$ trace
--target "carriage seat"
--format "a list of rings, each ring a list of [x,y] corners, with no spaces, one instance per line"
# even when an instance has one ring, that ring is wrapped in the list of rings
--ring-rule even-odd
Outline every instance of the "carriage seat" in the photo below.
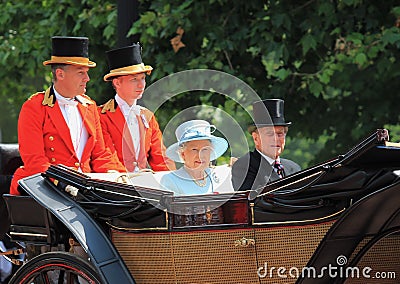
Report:
[[[17,196],[8,194],[4,194],[3,197],[7,206],[10,217],[10,221],[9,234],[12,241],[22,241],[27,243],[55,245],[58,241],[57,230],[58,232],[56,221],[52,214],[44,207],[35,201],[35,199],[30,196]]]
[[[0,143],[0,241],[8,230],[9,222],[8,214],[5,202],[1,196],[9,192],[12,176],[17,168],[23,164],[19,152],[18,144],[6,144]]]
[[[22,160],[20,156],[18,144],[6,144],[0,143],[0,192],[1,194],[9,192],[10,185],[12,177],[16,169],[23,165]]]
[[[9,190],[12,177],[16,169],[24,164],[20,156],[18,144],[4,144],[0,143],[0,196],[4,197],[0,199],[0,240],[8,230],[12,241],[19,241],[32,242],[46,244],[51,244],[55,242],[54,232],[54,222],[46,209],[38,204],[31,196],[13,196],[9,194]]]

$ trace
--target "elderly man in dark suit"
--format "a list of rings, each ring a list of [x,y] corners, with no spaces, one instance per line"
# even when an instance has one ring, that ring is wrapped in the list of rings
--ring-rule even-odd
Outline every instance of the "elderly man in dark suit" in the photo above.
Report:
[[[238,159],[232,166],[232,183],[235,190],[242,190],[257,189],[264,186],[268,183],[301,170],[300,166],[291,160],[280,158],[285,146],[285,141],[289,126],[292,122],[285,122],[284,113],[284,101],[280,99],[268,99],[266,100],[258,101],[253,104],[254,123],[248,129],[252,136],[255,144],[255,150],[246,154]]]

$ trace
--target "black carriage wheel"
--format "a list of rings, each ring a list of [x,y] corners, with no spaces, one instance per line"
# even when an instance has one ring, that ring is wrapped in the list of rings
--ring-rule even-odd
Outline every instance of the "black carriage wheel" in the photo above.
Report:
[[[86,283],[95,284],[102,283],[98,273],[92,265],[81,257],[67,252],[50,252],[39,255],[30,260],[21,267],[10,280],[9,284],[54,284],[52,283],[73,284],[77,283],[82,284],[88,284]]]

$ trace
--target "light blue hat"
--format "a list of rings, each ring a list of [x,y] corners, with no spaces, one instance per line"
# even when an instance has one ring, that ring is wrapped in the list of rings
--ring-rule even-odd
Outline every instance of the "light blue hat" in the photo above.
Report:
[[[228,142],[224,138],[213,136],[212,134],[216,129],[214,125],[210,125],[207,121],[203,120],[192,120],[185,122],[178,126],[175,132],[178,141],[167,148],[166,155],[171,159],[178,162],[183,162],[178,152],[179,148],[183,143],[196,140],[210,140],[213,148],[211,155],[211,161],[216,159],[225,153],[228,147]]]

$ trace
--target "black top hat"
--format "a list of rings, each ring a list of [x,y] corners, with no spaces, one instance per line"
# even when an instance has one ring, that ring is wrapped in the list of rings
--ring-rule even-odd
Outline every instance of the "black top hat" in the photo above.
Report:
[[[112,50],[106,52],[108,62],[109,66],[110,72],[104,76],[104,80],[107,81],[111,80],[113,77],[132,74],[145,73],[150,74],[153,68],[150,66],[145,66],[142,61],[141,54],[141,47],[139,43],[129,46]]]
[[[52,39],[52,54],[51,59],[43,62],[44,65],[57,64],[66,64],[84,66],[91,67],[95,67],[96,63],[89,61],[88,55],[89,39],[86,37],[75,37],[54,36]]]
[[[253,107],[254,123],[248,128],[250,133],[254,131],[257,127],[272,126],[287,126],[291,125],[291,122],[285,122],[284,113],[284,101],[280,99],[265,99],[267,100],[258,101],[253,103]]]

